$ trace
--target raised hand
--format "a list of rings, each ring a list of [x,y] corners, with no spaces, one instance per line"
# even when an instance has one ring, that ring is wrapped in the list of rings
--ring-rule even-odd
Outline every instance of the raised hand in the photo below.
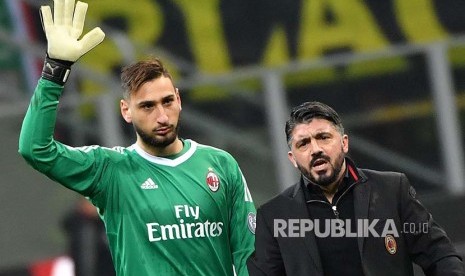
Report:
[[[78,1],[75,6],[75,0],[54,0],[54,10],[53,19],[50,6],[42,6],[40,10],[43,27],[47,40],[47,49],[48,57],[66,61],[74,62],[86,53],[103,41],[105,34],[99,27],[94,28],[80,39],[81,34],[82,35],[88,4]]]

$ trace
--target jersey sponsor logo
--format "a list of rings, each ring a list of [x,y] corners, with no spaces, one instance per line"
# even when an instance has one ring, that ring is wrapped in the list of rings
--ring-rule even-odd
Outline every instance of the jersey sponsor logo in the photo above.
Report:
[[[248,227],[250,231],[254,234],[255,234],[256,224],[256,214],[251,212],[248,214],[247,221]]]
[[[158,185],[150,178],[149,178],[144,182],[142,183],[140,187],[145,190],[158,189]]]
[[[203,222],[200,218],[200,206],[178,205],[174,205],[174,212],[176,217],[179,221],[179,223],[169,224],[162,224],[155,222],[147,223],[148,238],[150,242],[157,242],[169,240],[190,239],[194,238],[217,237],[222,235],[224,223],[220,221],[216,222],[207,220]],[[194,222],[186,222],[189,219]]]
[[[220,186],[220,180],[218,176],[214,173],[212,168],[208,168],[209,172],[207,174],[206,178],[206,182],[211,191],[214,192],[218,191],[218,190]]]

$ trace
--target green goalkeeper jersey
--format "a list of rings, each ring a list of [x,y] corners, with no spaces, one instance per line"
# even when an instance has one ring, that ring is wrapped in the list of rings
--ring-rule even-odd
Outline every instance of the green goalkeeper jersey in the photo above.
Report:
[[[233,275],[235,267],[237,275],[248,275],[246,261],[254,249],[255,208],[245,180],[237,163],[232,156],[223,150],[199,144],[191,140],[183,140],[184,147],[180,153],[169,157],[156,157],[145,152],[135,144],[129,147],[104,148],[100,146],[70,147],[54,140],[53,135],[57,112],[58,100],[64,87],[40,78],[24,120],[20,137],[20,152],[30,165],[53,180],[89,198],[98,209],[105,226],[117,274],[138,276],[167,275]]]

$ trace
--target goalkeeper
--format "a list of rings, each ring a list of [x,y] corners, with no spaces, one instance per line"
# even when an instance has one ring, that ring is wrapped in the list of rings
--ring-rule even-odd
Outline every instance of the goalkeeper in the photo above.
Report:
[[[54,0],[53,17],[50,6],[41,7],[41,14],[48,45],[42,76],[39,81],[24,119],[19,140],[19,152],[32,167],[60,184],[85,196],[97,207],[104,222],[117,275],[235,275],[247,275],[246,260],[253,251],[255,224],[255,208],[244,177],[235,159],[225,151],[197,143],[193,140],[180,138],[178,134],[181,105],[180,94],[167,70],[158,59],[142,61],[124,68],[121,77],[124,90],[120,105],[123,118],[134,127],[137,137],[135,143],[128,147],[103,148],[99,146],[71,147],[54,140],[53,136],[59,99],[71,71],[71,67],[80,57],[103,41],[105,34],[97,27],[81,38],[87,5],[73,0]]]

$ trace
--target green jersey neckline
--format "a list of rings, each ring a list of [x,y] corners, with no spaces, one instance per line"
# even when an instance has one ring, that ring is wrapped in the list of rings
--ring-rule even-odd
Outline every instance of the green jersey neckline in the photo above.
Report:
[[[157,164],[162,165],[173,167],[177,166],[181,164],[190,158],[196,150],[198,145],[195,141],[188,139],[182,139],[183,145],[183,149],[178,153],[170,156],[162,157],[152,155],[144,151],[141,147],[136,144],[134,144],[130,147],[136,151],[138,155],[150,162]]]

